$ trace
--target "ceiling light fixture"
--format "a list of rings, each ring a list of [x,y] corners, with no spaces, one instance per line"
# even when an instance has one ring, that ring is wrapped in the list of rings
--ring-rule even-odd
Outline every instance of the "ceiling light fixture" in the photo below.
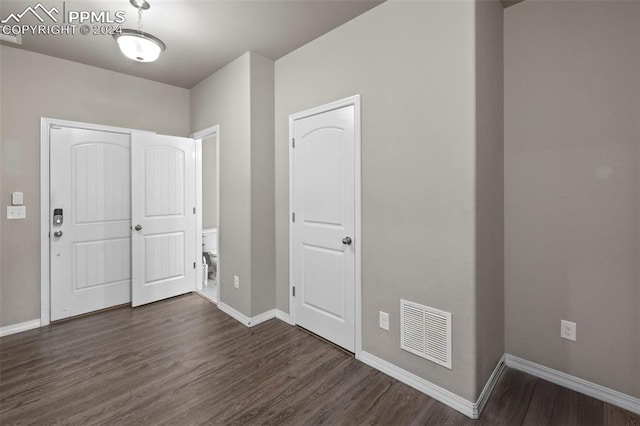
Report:
[[[148,33],[142,32],[142,11],[150,8],[149,3],[145,0],[130,0],[131,4],[138,9],[138,29],[123,29],[120,33],[114,34],[114,38],[118,44],[121,51],[126,57],[139,62],[152,62],[158,59],[159,56],[166,48],[165,44],[158,38]]]

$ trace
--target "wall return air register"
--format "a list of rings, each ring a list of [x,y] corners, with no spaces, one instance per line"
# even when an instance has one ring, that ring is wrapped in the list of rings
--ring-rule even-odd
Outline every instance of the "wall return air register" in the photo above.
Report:
[[[401,300],[401,349],[424,358],[447,368],[451,370],[451,313],[439,310],[426,306],[405,300]]]

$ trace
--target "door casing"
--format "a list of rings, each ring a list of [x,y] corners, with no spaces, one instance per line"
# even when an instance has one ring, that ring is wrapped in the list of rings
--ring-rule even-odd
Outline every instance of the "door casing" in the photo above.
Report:
[[[354,158],[355,188],[354,200],[355,204],[355,230],[354,234],[355,248],[355,358],[360,359],[362,351],[362,267],[362,239],[361,218],[362,214],[361,203],[361,127],[360,94],[352,96],[289,115],[289,236],[289,323],[295,326],[295,300],[293,296],[293,287],[294,265],[292,261],[294,257],[294,224],[292,220],[292,215],[294,211],[294,188],[293,184],[294,156],[292,142],[294,131],[294,121],[300,119],[353,105],[355,112],[354,132],[355,154]]]

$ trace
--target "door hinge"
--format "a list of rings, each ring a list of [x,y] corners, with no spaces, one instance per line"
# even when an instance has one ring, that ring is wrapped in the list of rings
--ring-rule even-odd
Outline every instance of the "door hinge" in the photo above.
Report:
[[[197,268],[196,267],[196,262],[193,262],[193,269]]]
[[[296,286],[292,287],[292,294],[294,298],[295,296],[295,287]]]
[[[292,222],[295,222],[295,212],[292,212]]]
[[[292,148],[295,148],[295,138],[292,138]]]
[[[193,207],[193,214],[196,214],[196,207]]]

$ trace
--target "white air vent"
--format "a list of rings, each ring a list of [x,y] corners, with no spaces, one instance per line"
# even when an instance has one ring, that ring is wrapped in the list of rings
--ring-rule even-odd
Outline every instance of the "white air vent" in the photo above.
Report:
[[[422,357],[445,367],[451,369],[451,313],[446,312],[405,300],[401,300],[401,349]]]

